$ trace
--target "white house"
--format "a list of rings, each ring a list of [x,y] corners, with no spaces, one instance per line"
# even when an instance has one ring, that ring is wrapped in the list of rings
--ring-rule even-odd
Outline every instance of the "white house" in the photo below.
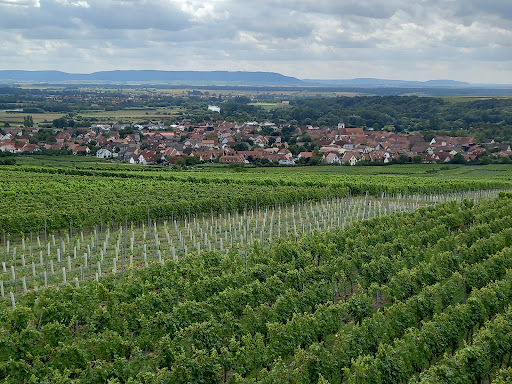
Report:
[[[97,151],[96,156],[97,158],[106,159],[104,158],[109,158],[113,156],[113,154],[109,149],[105,148],[101,148]]]
[[[295,161],[292,159],[281,159],[277,162],[281,165],[295,165]]]

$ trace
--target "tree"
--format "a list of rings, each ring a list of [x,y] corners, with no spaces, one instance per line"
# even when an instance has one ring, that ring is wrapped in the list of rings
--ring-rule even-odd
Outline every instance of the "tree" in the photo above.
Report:
[[[33,127],[34,125],[33,119],[31,115],[28,115],[24,117],[24,127]]]
[[[194,156],[191,155],[186,158],[186,165],[188,165],[189,166],[198,164],[200,160],[195,156]]]
[[[269,136],[274,132],[274,128],[271,126],[262,126],[260,130],[261,135],[265,136]]]
[[[239,151],[245,151],[249,150],[249,145],[245,142],[239,142],[241,143],[237,143],[231,146],[234,150]]]
[[[465,164],[466,162],[466,161],[463,155],[459,153],[457,153],[453,158],[451,161],[452,164]]]
[[[409,159],[407,155],[403,154],[400,154],[397,160],[395,161],[399,164],[403,164],[407,163]]]
[[[314,166],[322,164],[322,158],[318,156],[313,156],[309,159],[308,163],[309,165]]]
[[[500,158],[500,163],[507,164],[508,164],[512,163],[512,161],[510,157],[508,156],[503,156],[501,157]]]
[[[242,103],[246,104],[251,102],[251,99],[249,97],[245,96],[237,96],[234,98],[234,102],[238,103]]]
[[[417,155],[419,154],[412,156],[412,162],[415,164],[420,164],[422,160],[421,155]]]
[[[67,119],[63,116],[63,117],[56,119],[53,120],[53,126],[56,128],[75,127],[75,121],[72,119],[69,120]]]

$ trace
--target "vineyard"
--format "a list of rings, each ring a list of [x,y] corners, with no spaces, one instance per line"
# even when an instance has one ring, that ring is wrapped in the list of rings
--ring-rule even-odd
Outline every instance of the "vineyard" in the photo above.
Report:
[[[0,229],[12,234],[20,234],[73,227],[82,228],[103,223],[144,221],[148,216],[155,218],[189,217],[195,214],[217,214],[232,210],[244,211],[248,209],[340,197],[369,193],[373,196],[388,195],[426,195],[453,194],[484,190],[509,190],[512,186],[511,178],[465,178],[457,177],[433,178],[422,175],[357,175],[307,172],[251,173],[218,171],[214,172],[202,171],[178,172],[151,169],[131,170],[62,168],[56,167],[20,167],[12,168],[0,166]]]
[[[383,194],[378,198],[370,198],[370,195],[301,202],[288,206],[278,205],[261,209],[244,210],[241,214],[236,210],[217,215],[193,215],[184,219],[154,220],[149,215],[146,221],[126,222],[117,225],[96,225],[87,231],[74,229],[71,225],[66,231],[31,233],[19,237],[8,234],[3,236],[3,258],[0,271],[0,297],[10,296],[14,307],[16,295],[34,289],[73,282],[78,286],[82,280],[98,280],[106,273],[124,273],[127,268],[145,267],[156,262],[162,264],[166,261],[192,256],[199,257],[205,252],[233,253],[245,258],[249,248],[256,246],[263,249],[271,245],[276,238],[287,237],[296,239],[306,233],[342,228],[357,221],[398,212],[408,212],[420,207],[448,200],[478,199],[497,195],[497,191],[490,190],[443,195],[390,196]]]
[[[509,187],[508,181],[468,180],[435,180],[395,176],[342,178],[322,175],[287,176],[279,180],[266,176],[120,171],[37,169],[2,170],[2,225],[7,234],[4,242],[0,307],[0,378],[6,382],[122,383],[508,383],[512,375],[512,195],[497,191]]]

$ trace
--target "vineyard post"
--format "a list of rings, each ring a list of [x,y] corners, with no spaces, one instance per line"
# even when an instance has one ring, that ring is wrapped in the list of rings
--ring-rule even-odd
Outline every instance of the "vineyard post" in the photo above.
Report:
[[[149,241],[149,246],[151,250],[151,240],[152,230],[151,225],[150,210],[148,206],[147,213],[147,230]]]
[[[92,249],[89,253],[89,265],[90,273],[91,277],[93,275],[92,268],[93,259],[92,256]],[[91,249],[90,247],[89,249]]]
[[[16,264],[16,248],[14,248],[13,253],[13,264],[12,269],[14,284],[15,289],[15,293],[17,293],[17,281]]]
[[[94,233],[95,245],[95,251],[97,254],[98,250],[99,241],[98,236],[98,225],[95,225]]]
[[[464,268],[463,277],[463,303],[466,303],[467,298],[467,294],[466,277],[466,271]]]
[[[122,273],[124,273],[124,260],[126,256],[127,240],[127,216],[125,216],[124,237],[124,243],[122,261],[122,265],[121,270],[122,268]],[[148,211],[149,213],[149,208]]]
[[[157,221],[156,219],[152,221],[154,234],[153,232],[154,240],[153,238],[154,243],[153,252],[153,259],[155,262],[158,258],[159,245],[158,230],[157,225]]]

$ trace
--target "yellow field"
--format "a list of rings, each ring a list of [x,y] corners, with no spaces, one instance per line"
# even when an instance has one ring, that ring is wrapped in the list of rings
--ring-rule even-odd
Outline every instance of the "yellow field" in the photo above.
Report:
[[[0,122],[17,123],[23,123],[25,116],[32,116],[34,123],[39,123],[44,121],[48,121],[50,122],[55,119],[59,118],[65,115],[61,113],[12,113],[2,112],[0,115]]]
[[[89,111],[80,113],[79,116],[86,117],[92,117],[100,119],[104,119],[108,120],[113,119],[119,120],[120,119],[132,119],[136,118],[147,119],[162,119],[174,117],[180,111],[181,107],[175,107],[173,108],[160,108],[155,110],[151,109],[133,109],[127,110],[105,111]]]

